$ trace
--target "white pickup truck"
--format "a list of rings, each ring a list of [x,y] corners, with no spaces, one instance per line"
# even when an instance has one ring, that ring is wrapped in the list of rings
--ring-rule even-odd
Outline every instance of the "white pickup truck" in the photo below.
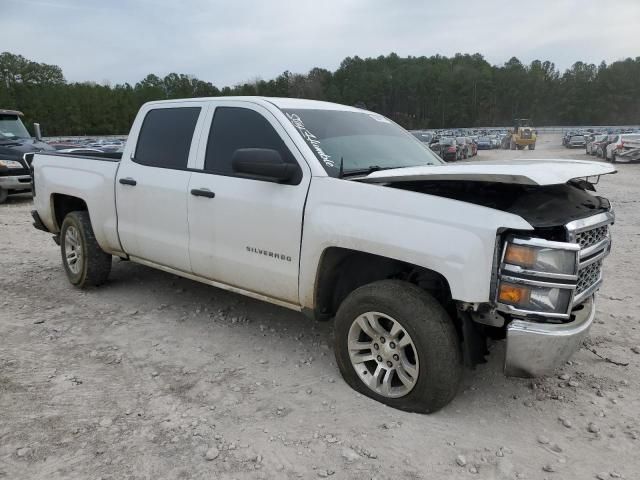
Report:
[[[602,282],[601,265],[610,248],[609,225],[615,220],[609,201],[592,193],[596,177],[616,171],[609,163],[539,160],[445,164],[416,138],[391,121],[375,113],[336,104],[296,99],[240,97],[178,100],[145,103],[135,120],[121,159],[39,153],[28,159],[32,163],[35,197],[34,226],[54,234],[69,281],[78,288],[106,282],[113,255],[298,311],[316,319],[335,319],[335,353],[342,376],[355,390],[399,409],[430,413],[447,404],[456,394],[463,366],[483,362],[488,338],[506,339],[505,370],[508,375],[542,375],[561,364],[579,347],[595,316],[594,294]]]

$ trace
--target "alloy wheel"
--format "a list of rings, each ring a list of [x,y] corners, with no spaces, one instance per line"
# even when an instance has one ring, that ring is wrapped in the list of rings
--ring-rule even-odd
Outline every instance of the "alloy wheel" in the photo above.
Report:
[[[71,225],[66,229],[64,243],[64,251],[67,265],[70,271],[75,275],[79,273],[82,265],[83,257],[82,247],[80,238],[80,234],[78,230],[75,226]]]
[[[353,367],[364,384],[379,395],[390,398],[398,398],[407,395],[413,388],[418,380],[419,370],[419,361],[416,347],[410,335],[398,321],[385,314],[377,312],[366,312],[357,317],[351,325],[348,336],[348,344],[349,356]]]

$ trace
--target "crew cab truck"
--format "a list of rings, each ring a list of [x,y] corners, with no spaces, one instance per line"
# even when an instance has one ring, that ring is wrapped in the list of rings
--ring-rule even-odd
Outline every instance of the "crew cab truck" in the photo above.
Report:
[[[39,125],[36,131],[36,139],[32,138],[21,120],[23,113],[15,110],[0,109],[0,204],[4,203],[10,194],[27,192],[31,191],[31,178],[29,167],[23,158],[24,154],[43,150],[50,151],[55,150],[47,144],[42,142],[39,133]]]
[[[432,412],[446,405],[456,394],[463,366],[484,361],[487,337],[506,339],[505,372],[510,375],[542,375],[562,364],[579,346],[595,317],[594,294],[602,282],[602,263],[610,248],[609,226],[615,219],[609,202],[593,193],[596,177],[616,171],[612,165],[591,162],[538,160],[446,164],[416,138],[383,116],[356,108],[323,102],[283,98],[227,97],[152,102],[143,105],[134,122],[121,159],[39,153],[32,159],[35,194],[34,226],[53,234],[60,247],[63,265],[70,283],[80,288],[107,282],[113,255],[295,310],[319,320],[335,319],[335,354],[342,377],[356,390],[390,406],[409,411]]]

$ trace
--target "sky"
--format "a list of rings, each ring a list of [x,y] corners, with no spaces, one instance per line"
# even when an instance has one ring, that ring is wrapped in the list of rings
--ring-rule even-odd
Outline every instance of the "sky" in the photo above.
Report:
[[[481,53],[491,64],[502,64],[514,55],[526,64],[536,59],[553,61],[562,71],[578,60],[595,64],[640,56],[640,0],[481,0],[226,0],[0,0],[0,50],[22,55],[31,60],[59,65],[68,81],[95,81],[101,83],[135,83],[151,73],[163,76],[171,72],[190,74],[221,87],[261,78],[268,80],[287,70],[296,73],[305,73],[315,66],[335,70],[346,56],[375,57],[393,52],[401,56],[453,55],[457,53]]]

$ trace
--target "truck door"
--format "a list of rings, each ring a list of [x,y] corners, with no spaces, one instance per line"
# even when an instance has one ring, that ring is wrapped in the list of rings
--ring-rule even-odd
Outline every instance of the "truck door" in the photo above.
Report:
[[[186,272],[191,272],[188,248],[187,191],[191,174],[188,168],[190,159],[194,160],[197,147],[197,137],[196,132],[200,115],[204,110],[204,104],[193,102],[177,102],[150,106],[145,114],[141,112],[137,129],[135,124],[131,132],[138,132],[137,138],[130,138],[115,183],[119,236],[124,249],[130,256]]]
[[[199,150],[198,172],[194,171],[190,179],[188,200],[191,262],[195,274],[214,281],[290,303],[298,304],[298,272],[304,205],[310,181],[310,171],[302,156],[275,117],[266,109],[254,103],[226,101],[217,103],[210,110],[203,132]],[[231,160],[235,151],[242,148],[265,148],[277,150],[285,162],[299,165],[300,169],[298,177],[287,184],[241,177],[233,171]]]

